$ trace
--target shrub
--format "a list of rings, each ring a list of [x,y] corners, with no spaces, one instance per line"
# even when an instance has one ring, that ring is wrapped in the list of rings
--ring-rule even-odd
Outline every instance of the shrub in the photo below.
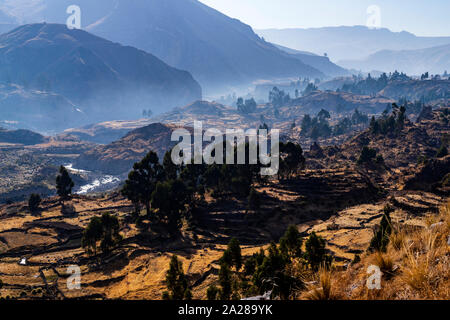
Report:
[[[448,150],[444,144],[442,144],[440,148],[438,150],[436,154],[437,159],[438,158],[440,158],[444,157],[448,155]]]
[[[207,300],[217,300],[218,295],[220,290],[216,287],[217,286],[212,285],[207,289]]]
[[[259,210],[261,203],[260,195],[258,193],[254,188],[252,188],[248,197],[248,206],[250,210]]]
[[[28,205],[31,212],[33,213],[37,211],[38,211],[39,207],[41,203],[41,198],[39,194],[32,193],[34,194],[31,194],[28,201]]]
[[[393,210],[390,206],[386,205],[384,209],[383,216],[379,226],[370,242],[369,250],[373,251],[373,250],[385,252],[389,243],[389,239],[392,232],[392,224],[390,214]]]

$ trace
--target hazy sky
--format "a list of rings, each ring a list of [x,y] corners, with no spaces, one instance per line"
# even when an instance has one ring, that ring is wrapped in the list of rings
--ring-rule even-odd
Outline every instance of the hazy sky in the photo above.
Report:
[[[381,27],[387,28],[393,31],[408,31],[417,35],[428,36],[450,36],[450,24],[449,20],[450,6],[450,0],[307,0],[199,0],[202,2],[220,11],[225,14],[238,19],[250,25],[255,29],[272,28],[281,28],[298,27],[303,28],[346,25],[365,25],[368,19],[367,8],[372,5],[377,5],[380,9]]]

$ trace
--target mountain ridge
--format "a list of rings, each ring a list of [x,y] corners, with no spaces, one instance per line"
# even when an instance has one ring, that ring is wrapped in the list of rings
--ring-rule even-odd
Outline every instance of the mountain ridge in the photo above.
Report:
[[[418,36],[406,31],[394,32],[386,28],[374,29],[370,29],[365,26],[341,26],[337,27],[303,28],[277,29],[262,29],[256,30],[257,34],[264,37],[268,41],[295,49],[300,50],[313,52],[321,55],[326,52],[332,61],[339,62],[344,59],[350,60],[367,58],[369,55],[381,50],[422,49],[440,45],[450,44],[450,37],[424,37]]]

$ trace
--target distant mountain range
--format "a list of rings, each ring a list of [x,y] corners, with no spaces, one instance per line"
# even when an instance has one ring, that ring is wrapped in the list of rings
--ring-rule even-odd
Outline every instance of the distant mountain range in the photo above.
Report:
[[[317,69],[327,75],[333,77],[349,75],[349,71],[331,62],[329,58],[325,56],[320,56],[316,54],[309,52],[301,51],[293,49],[279,45],[274,45],[284,51],[290,54],[300,60],[304,63],[313,67]]]
[[[283,77],[325,77],[323,73],[265,41],[255,34],[250,26],[229,17],[195,0],[95,0],[80,0],[75,3],[82,9],[82,27],[86,30],[107,39],[144,50],[153,54],[172,66],[191,72],[206,91],[211,92],[224,86],[245,84],[258,79],[271,79]],[[28,0],[28,10],[35,12],[26,16],[27,21],[41,21],[65,23],[67,18],[66,8],[73,4],[73,0]],[[13,12],[14,3],[10,3],[8,7],[2,7],[5,12]]]
[[[130,47],[123,46],[98,37],[81,30],[70,30],[64,25],[43,23],[22,26],[0,36],[0,83],[5,83],[4,90],[10,91],[21,99],[25,99],[23,105],[23,116],[27,117],[28,126],[39,129],[45,129],[47,123],[40,123],[40,118],[52,118],[56,123],[61,122],[56,127],[64,126],[58,114],[62,113],[77,123],[78,117],[73,118],[67,111],[82,113],[90,123],[100,120],[129,119],[141,116],[143,110],[152,109],[153,113],[163,112],[177,106],[184,105],[202,97],[201,87],[188,72],[171,67],[149,53]],[[10,94],[4,93],[4,97],[0,102],[0,114],[5,119],[22,121],[17,104]],[[50,104],[27,105],[31,92],[38,97],[50,98],[54,101]],[[9,84],[17,84],[16,89],[12,90]],[[59,97],[60,103],[55,100],[54,95]],[[0,98],[3,90],[0,86]],[[5,105],[7,98],[10,103]]]
[[[395,51],[391,50],[385,50],[379,51],[362,60],[349,60],[341,61],[340,64],[348,68],[353,68],[359,70],[364,70],[368,71],[373,70],[378,70],[388,72],[395,70],[401,71],[408,74],[417,75],[427,72],[434,74],[442,74],[445,70],[450,71],[450,44],[424,49]]]
[[[382,50],[414,50],[435,47],[443,45],[450,44],[450,37],[419,37],[406,31],[398,32],[393,32],[385,28],[379,29],[370,29],[364,26],[342,26],[340,27],[328,27],[303,29],[299,28],[285,29],[274,29],[256,30],[257,33],[262,36],[268,41],[294,49],[313,52],[320,55],[327,53],[329,58],[333,61],[339,64],[341,60],[359,60],[367,58],[370,55]]]

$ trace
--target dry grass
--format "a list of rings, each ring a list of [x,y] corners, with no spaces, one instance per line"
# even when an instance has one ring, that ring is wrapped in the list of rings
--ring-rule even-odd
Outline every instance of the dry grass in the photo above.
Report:
[[[318,285],[312,286],[309,291],[305,296],[305,299],[310,300],[334,300],[335,298],[332,288],[333,288],[332,281],[332,271],[325,267],[321,267],[318,273]]]
[[[372,259],[374,265],[378,266],[383,273],[387,274],[391,274],[393,270],[394,264],[393,258],[387,253],[386,254],[381,252],[377,252],[373,254]]]
[[[447,242],[450,234],[450,201],[440,209],[439,214],[430,215],[422,219],[425,227],[412,229],[405,226],[397,225],[391,237],[387,252],[383,253],[367,253],[361,256],[361,262],[348,267],[347,270],[333,273],[333,279],[323,278],[324,284],[334,283],[332,296],[342,299],[398,299],[402,300],[415,299],[435,300],[450,299],[450,247]],[[383,273],[380,290],[370,290],[365,286],[368,277],[367,268],[371,265],[378,265]],[[318,299],[327,298],[327,286],[321,283],[319,287],[309,292],[309,298]]]
[[[397,227],[398,228],[395,228],[390,237],[390,243],[395,250],[401,250],[404,246],[405,241],[406,237],[406,233],[402,230]]]

